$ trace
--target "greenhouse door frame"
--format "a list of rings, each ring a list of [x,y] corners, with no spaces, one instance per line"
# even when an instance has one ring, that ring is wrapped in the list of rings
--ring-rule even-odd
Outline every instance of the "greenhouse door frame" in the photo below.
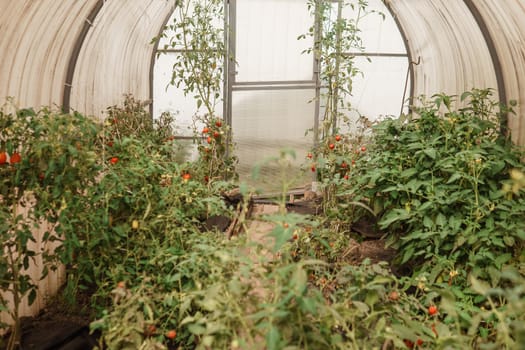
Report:
[[[237,0],[225,0],[224,8],[225,10],[225,41],[226,53],[224,63],[225,68],[224,73],[223,114],[225,122],[230,126],[230,133],[233,128],[232,117],[232,96],[234,91],[258,91],[281,90],[294,90],[309,89],[315,91],[314,128],[314,136],[313,145],[315,146],[318,141],[318,135],[320,108],[320,93],[321,87],[319,75],[319,62],[315,55],[312,61],[312,79],[308,80],[283,80],[261,81],[247,81],[239,82],[236,80],[237,72],[236,65],[237,63],[236,58],[237,46],[236,42],[237,20]],[[314,19],[315,31],[314,43],[320,37],[320,32],[317,19]],[[334,0],[336,2],[341,0]]]

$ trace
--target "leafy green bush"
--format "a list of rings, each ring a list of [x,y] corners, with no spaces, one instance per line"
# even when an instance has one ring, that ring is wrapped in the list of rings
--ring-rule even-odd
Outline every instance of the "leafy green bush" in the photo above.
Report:
[[[84,190],[83,196],[79,197],[83,210],[82,215],[70,215],[67,207],[61,212],[60,225],[55,229],[64,239],[57,251],[64,263],[70,264],[68,290],[74,293],[79,289],[94,288],[99,290],[95,295],[101,298],[95,303],[101,308],[116,281],[133,279],[143,272],[142,263],[160,243],[175,247],[186,246],[186,236],[200,232],[204,222],[210,215],[227,214],[228,209],[219,194],[225,187],[225,183],[218,181],[205,181],[198,163],[183,162],[182,151],[175,141],[173,121],[169,115],[163,115],[160,119],[153,121],[150,115],[144,111],[142,103],[128,96],[123,105],[110,107],[98,142],[97,153],[101,171],[97,175],[97,180]]]
[[[522,155],[510,141],[500,133],[499,115],[503,112],[491,99],[491,90],[474,90],[461,95],[461,102],[466,106],[455,111],[452,96],[434,95],[434,100],[415,109],[414,114],[406,118],[385,120],[375,127],[373,149],[365,160],[359,163],[359,174],[352,192],[369,201],[370,206],[378,209],[380,216],[379,224],[388,234],[388,242],[399,251],[399,264],[410,263],[417,269],[427,262],[438,263],[440,257],[445,257],[454,265],[461,266],[480,275],[493,275],[493,283],[497,282],[493,272],[498,270],[518,254],[525,236],[525,223],[522,219],[525,208],[525,197],[521,194],[505,194],[501,191],[502,183],[508,179],[511,168],[524,169],[519,159]],[[443,272],[436,266],[432,278],[436,278]]]
[[[36,268],[28,270],[31,260],[38,256],[42,257],[45,265],[35,267],[41,269],[45,277],[49,268],[56,268],[56,252],[46,243],[61,238],[58,228],[61,219],[67,213],[73,217],[82,213],[84,208],[78,206],[82,201],[83,191],[94,183],[100,168],[94,148],[100,128],[94,121],[76,113],[66,114],[46,108],[37,111],[30,108],[20,109],[9,103],[0,110],[0,202],[0,237],[3,253],[0,257],[0,289],[13,297],[14,305],[9,307],[6,299],[0,298],[1,309],[8,311],[15,322],[7,348],[12,350],[18,341],[19,316],[18,311],[23,296],[27,296],[30,305],[36,298],[36,283],[28,273]],[[37,246],[34,232],[42,228],[48,228]]]

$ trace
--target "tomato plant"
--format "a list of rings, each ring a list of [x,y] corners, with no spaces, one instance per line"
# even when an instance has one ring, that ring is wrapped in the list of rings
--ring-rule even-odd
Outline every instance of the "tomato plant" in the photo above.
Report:
[[[96,145],[99,128],[93,120],[84,117],[77,113],[65,114],[46,108],[40,110],[28,109],[18,109],[10,105],[5,105],[0,111],[0,143],[5,150],[0,155],[0,163],[6,164],[8,152],[10,165],[0,167],[0,236],[4,253],[0,261],[1,280],[0,288],[4,293],[0,299],[1,306],[8,311],[14,322],[7,348],[12,350],[19,341],[19,308],[25,297],[31,306],[37,295],[36,283],[29,274],[30,263],[37,256],[41,256],[45,266],[39,266],[44,277],[50,269],[54,269],[59,259],[49,247],[42,250],[35,249],[33,244],[36,240],[34,233],[38,228],[51,227],[48,231],[42,233],[40,244],[45,248],[48,242],[61,240],[60,228],[63,216],[70,215],[74,217],[82,213],[78,206],[84,191],[93,181],[99,169],[93,148],[79,148],[77,144]],[[11,295],[14,302],[12,307],[7,308],[7,295]]]

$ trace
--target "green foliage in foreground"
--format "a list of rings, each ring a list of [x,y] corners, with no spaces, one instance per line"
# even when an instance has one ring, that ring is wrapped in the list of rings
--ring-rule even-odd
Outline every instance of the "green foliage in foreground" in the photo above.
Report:
[[[52,220],[54,233],[47,236],[62,244],[46,257],[67,263],[70,297],[82,287],[91,291],[94,311],[92,329],[102,332],[100,348],[109,349],[450,349],[520,349],[525,340],[524,267],[521,261],[524,177],[517,150],[498,133],[497,122],[482,90],[465,95],[466,108],[455,112],[448,96],[438,96],[434,102],[418,110],[418,118],[406,122],[389,120],[379,123],[374,133],[374,141],[362,150],[348,178],[333,176],[334,200],[344,213],[354,209],[346,199],[366,201],[379,215],[381,225],[399,252],[399,262],[412,261],[413,275],[396,277],[387,264],[366,261],[358,265],[348,264],[349,238],[342,215],[313,218],[282,212],[260,218],[273,227],[268,237],[271,243],[253,242],[247,234],[228,241],[222,233],[205,230],[201,222],[211,215],[232,212],[222,201],[220,193],[230,186],[205,172],[211,153],[194,163],[181,162],[182,152],[173,140],[169,119],[154,125],[138,104],[128,100],[126,108],[114,107],[103,125],[79,115],[29,113],[33,117],[19,120],[27,111],[10,114],[9,120],[32,121],[30,130],[42,130],[44,121],[61,128],[67,127],[75,137],[63,139],[64,132],[46,133],[47,137],[17,136],[2,144],[11,155],[16,148],[23,156],[21,162],[1,167],[3,199],[15,203],[23,197],[13,187],[30,190],[40,201],[31,217]],[[32,222],[18,226],[10,210],[1,211],[11,225],[3,227],[4,247],[27,247]],[[32,257],[41,253],[27,250],[27,258],[0,261],[4,278],[21,278],[19,296],[29,293],[24,275],[12,275]],[[44,149],[40,163],[32,163],[30,154]],[[141,135],[135,135],[126,125],[140,125]],[[344,150],[348,137],[341,134],[339,149]]]

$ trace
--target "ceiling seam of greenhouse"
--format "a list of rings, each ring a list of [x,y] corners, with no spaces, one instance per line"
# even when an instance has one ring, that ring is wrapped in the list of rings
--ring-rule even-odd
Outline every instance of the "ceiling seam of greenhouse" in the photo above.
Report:
[[[507,99],[507,95],[505,83],[505,79],[503,74],[503,70],[496,46],[494,40],[482,15],[472,0],[464,0],[465,4],[471,13],[474,19],[478,25],[482,34],[484,38],[489,51],[496,76],[496,79],[498,88],[499,102],[503,104],[508,103]],[[503,120],[501,121],[503,128],[507,129],[507,121],[505,116],[503,116]]]
[[[406,54],[408,61],[407,76],[404,89],[406,94],[406,88],[409,80],[410,82],[410,91],[408,99],[412,101],[414,97],[415,86],[414,77],[414,72],[413,65],[416,64],[416,65],[420,63],[419,59],[416,63],[413,56],[412,51],[409,40],[404,28],[399,20],[398,16],[393,9],[391,5],[391,0],[382,0],[385,6],[389,12],[397,27],[403,40],[404,45]],[[402,101],[402,110],[404,105],[406,101]],[[409,102],[408,111],[410,112],[411,108]]]
[[[64,85],[64,89],[62,106],[65,111],[69,111],[70,110],[72,83],[73,83],[74,75],[78,59],[85,40],[91,28],[92,28],[96,18],[100,12],[106,1],[107,0],[99,0],[94,6],[90,12],[88,16],[84,21],[84,24],[74,44],[68,64],[67,69],[66,77]]]

